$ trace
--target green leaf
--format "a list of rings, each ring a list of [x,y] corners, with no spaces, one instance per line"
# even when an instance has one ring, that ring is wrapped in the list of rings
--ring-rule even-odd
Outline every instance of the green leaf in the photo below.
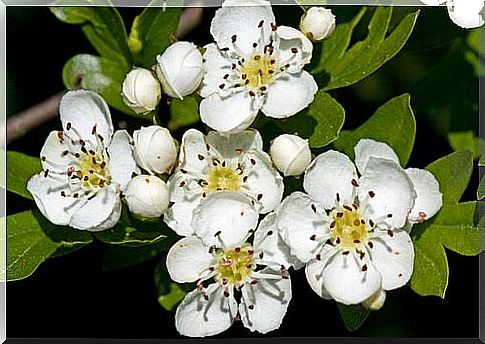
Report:
[[[154,244],[140,247],[110,246],[104,254],[102,263],[103,265],[103,270],[108,270],[124,268],[140,264],[149,260],[159,255],[163,250],[167,249],[169,240],[164,240]]]
[[[375,71],[398,53],[402,48],[410,36],[416,22],[419,11],[406,15],[393,31],[389,33],[389,26],[392,14],[392,7],[380,6],[376,8],[368,26],[368,34],[365,39],[356,43],[349,49],[343,53],[348,44],[350,35],[363,14],[359,12],[356,18],[347,24],[340,37],[335,38],[343,41],[336,44],[334,41],[323,43],[321,51],[325,51],[325,44],[331,45],[331,52],[322,56],[321,63],[311,71],[322,85],[324,90],[334,89],[351,85],[363,79]]]
[[[172,281],[171,280],[167,271],[166,264],[166,260],[162,259],[155,269],[154,276],[155,284],[157,289],[158,295],[158,301],[161,306],[166,310],[171,311],[180,303],[187,293],[196,287],[192,284],[178,284]]]
[[[470,152],[464,151],[458,151],[439,159],[427,166],[426,169],[434,175],[438,181],[440,186],[440,190],[443,195],[443,204],[456,204],[466,188],[470,179],[473,168],[473,164]]]
[[[172,37],[174,37],[177,30],[179,18],[181,13],[181,8],[173,7],[162,9],[164,0],[152,0],[148,6],[158,6],[156,7],[148,7],[138,16],[134,19],[128,39],[128,44],[136,64],[145,68],[149,68],[156,63],[156,55],[163,53],[166,48],[171,44]],[[181,7],[184,1],[180,1]]]
[[[58,0],[53,4],[57,6],[50,8],[53,14],[60,20],[69,24],[73,24],[82,25],[82,30],[99,54],[108,60],[125,68],[131,68],[131,57],[127,42],[126,30],[122,18],[110,0]]]
[[[199,113],[198,111],[199,105],[195,95],[191,95],[186,97],[182,100],[178,99],[171,99],[170,109],[171,117],[167,125],[170,130],[174,131],[179,128],[191,125],[199,121]]]
[[[79,54],[68,60],[64,66],[62,74],[65,87],[70,90],[80,88],[89,89],[95,91],[101,95],[110,106],[128,115],[137,116],[124,102],[122,98],[121,91],[122,83],[129,68],[121,66],[106,58],[96,56],[87,54]]]
[[[455,151],[460,150],[466,150],[471,152],[473,160],[479,156],[479,148],[478,143],[479,145],[478,139],[473,131],[461,131],[459,132],[448,132],[448,138],[450,145]]]
[[[311,148],[320,148],[325,146],[337,139],[341,129],[345,120],[345,112],[342,106],[333,98],[327,93],[323,91],[319,91],[315,96],[314,100],[311,104],[308,109],[304,110],[298,114],[287,119],[277,120],[276,123],[281,129],[288,133],[295,133],[304,138],[308,138]]]
[[[477,200],[482,200],[485,196],[485,175],[484,175],[481,180],[477,191]]]
[[[86,245],[92,241],[92,236],[87,232],[80,231],[67,227],[56,226],[47,221],[38,211],[25,211],[7,217],[7,242],[8,246],[7,255],[7,280],[11,281],[25,278],[31,275],[38,267],[43,262],[53,254],[58,249],[62,247],[77,247]]]
[[[27,189],[27,182],[33,175],[39,173],[42,169],[40,159],[19,152],[11,151],[7,151],[7,172],[6,189],[23,197],[33,200],[31,193]],[[1,150],[2,160],[5,153],[5,151]],[[5,179],[2,177],[2,184]],[[5,184],[0,186],[5,188]]]
[[[128,210],[124,208],[120,219],[116,226],[111,229],[94,233],[94,236],[98,239],[106,243],[130,247],[136,247],[154,244],[165,239],[169,236],[174,236],[173,231],[165,225],[161,219],[156,219],[138,220],[132,216],[130,216]]]
[[[409,94],[405,94],[392,99],[382,106],[363,124],[355,130],[347,131],[342,131],[339,138],[333,143],[336,149],[341,150],[352,158],[354,157],[354,148],[360,139],[365,138],[369,138],[387,143],[392,147],[399,158],[402,166],[405,166],[411,154],[413,148],[416,130],[416,125],[414,115],[410,105],[410,98]]]
[[[370,313],[368,309],[359,304],[357,305],[345,305],[337,302],[338,309],[345,326],[347,330],[352,332],[358,330],[365,321]]]

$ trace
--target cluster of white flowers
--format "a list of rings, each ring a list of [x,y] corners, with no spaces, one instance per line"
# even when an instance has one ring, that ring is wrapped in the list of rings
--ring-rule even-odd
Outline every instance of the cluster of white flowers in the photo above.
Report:
[[[301,68],[311,60],[312,42],[301,32],[287,26],[277,26],[269,1],[249,0],[241,7],[241,0],[226,0],[212,21],[211,32],[216,42],[206,46],[202,55],[193,43],[177,42],[157,57],[155,72],[135,67],[123,82],[123,99],[134,111],[141,113],[154,110],[159,102],[161,87],[168,96],[181,98],[198,90],[203,99],[200,105],[201,120],[214,130],[206,134],[192,128],[186,131],[179,146],[166,128],[155,125],[135,130],[132,137],[124,130],[114,131],[108,106],[99,95],[87,90],[70,91],[62,99],[59,109],[63,130],[50,133],[41,153],[43,171],[28,182],[28,188],[40,210],[52,223],[90,231],[101,231],[113,227],[120,218],[123,200],[131,212],[143,217],[159,217],[182,238],[169,250],[166,264],[171,278],[178,283],[196,283],[196,289],[188,294],[177,308],[175,318],[177,331],[186,336],[209,336],[225,331],[236,319],[252,331],[263,333],[277,329],[282,322],[292,295],[288,269],[305,268],[308,283],[319,296],[346,304],[362,304],[375,311],[383,305],[387,291],[400,287],[409,281],[413,269],[414,251],[409,232],[413,224],[423,222],[436,214],[442,205],[439,186],[432,173],[419,169],[403,169],[393,149],[384,143],[363,138],[355,148],[355,166],[345,154],[329,150],[313,158],[307,141],[296,135],[283,134],[273,140],[267,154],[259,131],[248,129],[259,110],[270,117],[283,118],[296,114],[312,101],[317,88],[312,76]],[[300,23],[302,30],[314,40],[324,39],[334,30],[335,18],[325,9],[309,10]],[[283,178],[278,170],[285,176],[302,176],[305,193],[297,191],[282,200],[284,192]]]

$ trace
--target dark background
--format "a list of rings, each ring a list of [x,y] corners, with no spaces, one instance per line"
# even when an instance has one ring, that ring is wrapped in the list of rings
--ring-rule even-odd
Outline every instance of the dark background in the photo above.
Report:
[[[173,338],[180,337],[175,330],[173,313],[165,311],[157,302],[157,294],[153,280],[153,271],[160,257],[134,267],[103,272],[101,261],[107,245],[97,241],[78,251],[64,257],[50,259],[41,265],[33,275],[25,280],[8,283],[7,304],[7,337]],[[440,337],[478,337],[478,257],[466,257],[447,251],[450,270],[450,280],[445,299],[418,296],[408,286],[388,293],[386,303],[380,311],[371,314],[365,324],[354,334],[345,330],[334,302],[322,300],[308,287],[303,269],[292,273],[293,297],[281,328],[266,336],[332,337],[337,336]],[[79,27],[62,23],[55,18],[46,7],[7,7],[7,115],[10,116],[64,89],[61,72],[63,64],[72,56],[79,53],[95,53]],[[381,70],[354,86],[338,90],[333,94],[346,110],[347,116],[345,127],[352,128],[364,121],[384,102],[409,90],[426,75],[436,62],[465,37],[464,31],[456,29],[448,20],[444,8],[422,10],[417,27],[405,49]],[[452,151],[443,133],[436,129],[436,118],[429,114],[424,94],[417,91],[411,95],[417,119],[417,134],[415,148],[408,165],[422,168],[432,161]],[[61,126],[57,118],[8,146],[8,150],[18,150],[37,157],[49,132]],[[470,73],[470,65],[464,63],[453,65],[449,72],[465,76],[463,85],[456,84],[457,90],[468,89],[467,95],[473,102],[478,100],[478,79]],[[215,9],[205,10],[204,23],[186,38],[201,46],[210,42],[209,25]],[[274,6],[278,22],[296,26],[300,15],[295,15],[297,9],[283,6]],[[12,214],[32,207],[32,203],[13,194],[7,193],[7,213]],[[251,333],[238,322],[218,337],[251,337],[260,335]],[[477,131],[477,116],[458,112],[458,126],[473,125]],[[132,19],[142,10],[135,8],[122,8],[120,11],[129,29]],[[474,198],[479,178],[475,170],[470,186],[462,199],[469,200]],[[141,123],[113,111],[114,122],[125,119],[130,121],[129,128],[134,128]],[[435,46],[423,46],[423,37]],[[436,89],[430,89],[429,93],[440,92]],[[397,9],[403,13],[410,9]]]

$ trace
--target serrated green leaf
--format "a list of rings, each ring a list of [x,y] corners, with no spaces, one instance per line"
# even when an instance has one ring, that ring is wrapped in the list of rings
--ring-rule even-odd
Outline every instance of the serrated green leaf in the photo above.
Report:
[[[57,6],[50,8],[53,14],[60,20],[66,23],[71,24],[82,25],[82,30],[99,54],[105,58],[125,68],[131,67],[131,57],[127,42],[126,30],[122,18],[110,0],[58,0],[53,4]]]
[[[38,267],[43,262],[53,254],[58,249],[62,247],[77,247],[86,245],[92,241],[92,237],[90,233],[76,230],[68,227],[55,226],[49,222],[37,211],[25,211],[7,217],[7,242],[8,246],[7,257],[7,281],[23,279],[31,275]]]
[[[102,263],[103,267],[103,270],[110,270],[124,268],[140,264],[153,258],[162,253],[162,251],[167,249],[169,240],[163,240],[154,244],[140,247],[110,246],[104,254]]]
[[[380,6],[376,8],[368,26],[368,34],[365,39],[356,43],[342,55],[342,51],[341,47],[346,45],[346,39],[342,42],[338,53],[330,58],[324,55],[325,61],[312,71],[325,91],[351,85],[363,79],[375,71],[398,53],[402,48],[410,36],[415,24],[419,11],[406,15],[390,34],[388,31],[392,13],[392,7]],[[351,33],[356,24],[353,20],[348,26],[348,30]],[[343,36],[348,40],[348,34]]]
[[[440,190],[443,195],[443,204],[456,204],[466,188],[470,179],[473,168],[471,153],[466,151],[458,151],[437,160],[426,167],[436,178],[440,186]]]
[[[448,138],[451,148],[456,151],[459,150],[466,150],[471,152],[473,160],[479,156],[479,143],[478,139],[473,131],[461,131],[459,132],[448,132]]]
[[[174,37],[177,30],[179,18],[181,13],[181,8],[173,7],[162,9],[163,0],[152,0],[148,6],[157,6],[155,7],[148,7],[138,16],[134,20],[128,39],[128,43],[136,65],[149,68],[156,63],[156,55],[163,53],[166,48],[171,44],[172,37]],[[183,1],[180,1],[180,6],[183,6]]]
[[[62,74],[64,83],[67,89],[71,90],[79,88],[90,89],[100,94],[110,106],[126,114],[133,116],[137,116],[124,102],[122,98],[121,92],[122,83],[129,68],[121,66],[108,59],[88,54],[79,54],[68,60],[64,66]],[[140,115],[139,117],[146,118]]]
[[[357,305],[345,305],[337,302],[338,309],[345,326],[347,330],[352,332],[360,328],[367,318],[370,313],[368,309],[359,304]]]
[[[413,148],[416,130],[416,125],[414,115],[410,105],[410,97],[408,93],[392,99],[382,106],[363,124],[355,130],[341,132],[339,138],[333,143],[336,149],[341,150],[352,158],[354,157],[354,148],[360,139],[365,138],[369,138],[387,143],[393,148],[400,160],[401,165],[405,166],[411,154]]]
[[[195,95],[184,97],[184,100],[176,99],[171,99],[170,110],[171,116],[169,121],[167,125],[170,130],[174,131],[179,128],[191,125],[198,122],[200,120],[198,111],[199,105]]]
[[[154,275],[154,279],[158,294],[158,301],[161,306],[168,311],[172,311],[182,300],[188,292],[194,289],[194,284],[178,284],[172,281],[171,280],[167,271],[165,258],[160,261],[160,262],[155,269]]]
[[[7,172],[6,189],[23,197],[33,200],[32,196],[27,189],[27,182],[33,175],[39,173],[42,169],[40,159],[35,157],[30,156],[23,153],[12,151],[7,151]],[[5,151],[1,150],[1,154],[4,155]],[[5,188],[5,185],[0,185],[1,186]]]
[[[311,104],[308,109],[304,110],[298,114],[287,119],[277,120],[276,123],[281,129],[288,133],[297,134],[302,137],[309,139],[309,143],[312,148],[320,148],[325,146],[337,139],[341,129],[345,120],[345,112],[342,106],[333,98],[327,93],[323,91],[319,91],[315,96],[314,100]]]

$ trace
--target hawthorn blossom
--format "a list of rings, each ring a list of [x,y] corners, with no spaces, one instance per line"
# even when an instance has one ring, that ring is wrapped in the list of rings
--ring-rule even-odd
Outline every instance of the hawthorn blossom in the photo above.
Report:
[[[267,213],[275,209],[280,203],[283,193],[283,183],[282,178],[273,166],[270,157],[262,149],[262,140],[260,134],[255,130],[248,130],[238,133],[227,133],[209,132],[207,136],[194,129],[189,129],[183,136],[180,151],[178,168],[169,180],[170,194],[172,205],[168,210],[164,217],[165,222],[180,235],[185,236],[193,234],[195,230],[191,225],[193,211],[205,197],[213,193],[226,190],[244,193],[251,198],[260,213]]]
[[[423,3],[430,6],[446,5],[450,19],[457,25],[463,28],[470,29],[480,27],[485,23],[484,15],[484,10],[485,0],[419,0]]]
[[[27,187],[40,211],[49,221],[57,225],[67,225],[82,230],[99,231],[113,227],[120,217],[121,209],[120,192],[124,190],[133,173],[139,172],[132,154],[131,138],[125,130],[114,132],[111,117],[107,104],[98,94],[86,90],[68,91],[61,99],[59,110],[63,131],[51,131],[40,153],[43,171],[29,180]]]
[[[270,2],[262,0],[226,0],[217,11],[212,21],[210,31],[216,43],[205,46],[204,61],[206,73],[202,81],[200,95],[205,98],[200,105],[201,120],[214,130],[225,132],[240,131],[250,127],[260,109],[267,116],[275,118],[286,118],[295,114],[309,105],[313,100],[318,88],[313,76],[301,68],[310,62],[313,48],[311,41],[301,32],[288,26],[277,26]]]
[[[167,257],[167,268],[171,278],[178,283],[198,282],[195,290],[187,294],[176,310],[175,325],[180,334],[192,337],[211,336],[227,330],[236,319],[241,320],[244,326],[250,330],[265,333],[279,328],[292,296],[290,279],[287,270],[290,266],[284,244],[280,250],[277,232],[268,227],[275,220],[267,216],[260,224],[257,230],[259,213],[245,195],[231,191],[222,191],[211,195],[195,209],[192,225],[196,230],[195,235],[186,237],[178,241],[169,251]]]

